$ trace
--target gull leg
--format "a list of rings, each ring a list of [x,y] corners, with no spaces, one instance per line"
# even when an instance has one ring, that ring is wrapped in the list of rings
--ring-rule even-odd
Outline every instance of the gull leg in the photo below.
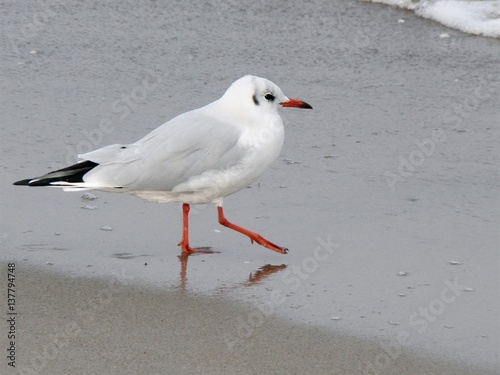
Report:
[[[219,223],[222,225],[241,233],[249,237],[252,243],[255,241],[259,244],[267,248],[282,254],[286,254],[289,250],[287,248],[281,247],[267,240],[258,234],[241,227],[230,222],[224,217],[223,209],[222,206],[217,206],[218,212]]]
[[[181,246],[183,252],[188,254],[197,253],[213,253],[208,248],[198,249],[189,247],[189,243],[188,234],[190,205],[185,203],[184,203],[182,207],[183,211],[183,232],[182,239],[178,246]]]

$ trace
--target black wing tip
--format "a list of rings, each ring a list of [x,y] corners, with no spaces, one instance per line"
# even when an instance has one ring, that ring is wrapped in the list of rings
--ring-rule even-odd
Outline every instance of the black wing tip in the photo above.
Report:
[[[14,185],[25,186],[29,186],[30,181],[32,181],[32,179],[25,179],[23,180],[17,181],[12,184]]]
[[[56,171],[50,172],[44,176],[28,179],[20,180],[13,183],[13,185],[22,186],[50,186],[54,182],[64,181],[65,182],[83,182],[83,176],[89,171],[100,164],[90,161],[86,160]],[[55,177],[56,173],[59,176]]]
[[[31,178],[33,179],[26,179],[14,182],[13,185],[20,186],[46,186],[50,185],[50,182],[57,181],[56,179],[44,179],[40,180]]]

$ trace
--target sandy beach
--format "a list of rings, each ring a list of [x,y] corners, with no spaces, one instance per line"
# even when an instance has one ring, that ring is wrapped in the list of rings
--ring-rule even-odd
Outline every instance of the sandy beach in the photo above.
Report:
[[[389,6],[357,1],[310,2],[288,1],[239,3],[217,1],[198,4],[128,1],[2,2],[0,106],[0,157],[2,161],[0,206],[1,350],[10,353],[11,329],[15,332],[15,369],[3,355],[2,374],[304,374],[493,374],[499,372],[499,203],[498,158],[500,91],[500,40],[470,35]],[[286,130],[284,147],[276,163],[254,184],[225,200],[226,217],[291,250],[287,256],[271,252],[218,225],[215,207],[194,205],[191,214],[191,245],[212,247],[219,253],[180,258],[181,205],[156,205],[131,196],[93,192],[91,197],[52,189],[14,187],[11,183],[77,162],[77,155],[108,144],[134,142],[172,117],[218,99],[233,81],[248,73],[275,81],[285,94],[309,102],[315,110],[282,110]],[[14,263],[15,315],[8,315],[9,263]]]
[[[191,293],[156,291],[129,285],[125,279],[101,280],[63,277],[31,268],[25,268],[21,265],[16,272],[18,283],[18,343],[16,372],[5,365],[3,373],[40,374],[233,374],[301,374],[305,373],[324,374],[489,374],[473,366],[420,357],[405,349],[380,345],[333,332],[294,325],[272,317],[263,318],[253,309],[230,303],[219,298],[192,295]],[[377,367],[386,363],[388,357],[391,365],[381,371]],[[365,359],[376,359],[372,365]],[[6,279],[6,274],[2,271],[2,279]],[[233,338],[227,334],[234,330]]]

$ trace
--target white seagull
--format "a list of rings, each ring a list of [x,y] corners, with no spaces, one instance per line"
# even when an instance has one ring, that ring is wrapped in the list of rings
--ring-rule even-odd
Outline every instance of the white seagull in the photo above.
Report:
[[[278,246],[255,233],[229,222],[224,216],[222,205],[223,198],[244,188],[253,182],[274,162],[281,150],[284,139],[284,129],[282,120],[278,113],[278,107],[313,108],[302,100],[287,98],[278,86],[266,79],[248,75],[234,82],[221,98],[203,107],[179,115],[154,130],[143,138],[132,144],[114,144],[77,156],[83,160],[71,166],[34,178],[17,181],[14,185],[63,187],[65,191],[97,190],[132,194],[144,199],[161,203],[172,202],[183,202],[183,235],[180,244],[184,253],[211,252],[205,249],[190,248],[188,238],[188,216],[191,204],[213,203],[217,206],[219,223],[248,236],[250,240],[279,253],[286,254],[288,249]]]

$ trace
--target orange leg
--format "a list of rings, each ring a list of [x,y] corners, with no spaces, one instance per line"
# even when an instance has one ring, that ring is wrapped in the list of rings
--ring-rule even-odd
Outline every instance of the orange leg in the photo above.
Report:
[[[181,242],[177,245],[181,246],[183,252],[188,254],[195,253],[211,253],[213,252],[208,249],[210,248],[205,248],[201,249],[191,248],[189,245],[188,233],[188,229],[189,223],[188,225],[189,217],[188,219],[190,208],[189,204],[184,203],[182,207],[183,207],[183,234]]]
[[[249,237],[252,243],[255,241],[259,244],[267,248],[282,254],[286,254],[288,251],[288,249],[279,246],[267,240],[258,234],[250,231],[234,224],[228,221],[224,216],[223,210],[222,206],[218,206],[218,216],[220,224],[243,234]]]

